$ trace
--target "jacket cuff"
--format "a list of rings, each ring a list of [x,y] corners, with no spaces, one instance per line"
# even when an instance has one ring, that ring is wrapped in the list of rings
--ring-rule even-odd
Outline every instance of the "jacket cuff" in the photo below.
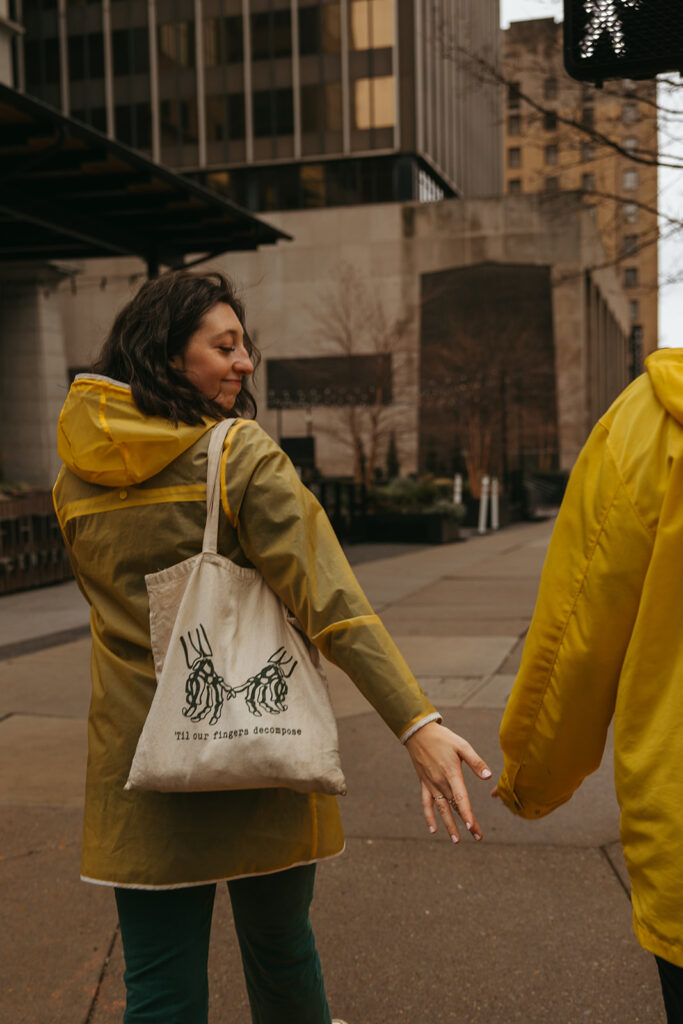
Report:
[[[425,725],[431,722],[436,721],[440,723],[442,720],[440,713],[436,711],[419,719],[408,727],[399,737],[401,743],[405,745],[405,742]]]

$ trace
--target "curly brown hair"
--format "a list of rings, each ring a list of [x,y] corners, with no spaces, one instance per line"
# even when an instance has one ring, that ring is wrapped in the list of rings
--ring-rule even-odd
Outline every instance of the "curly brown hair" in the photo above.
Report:
[[[244,308],[231,281],[218,271],[202,274],[179,270],[167,272],[144,283],[135,296],[118,314],[92,370],[130,385],[134,402],[143,413],[193,425],[206,419],[224,419],[226,413],[217,403],[204,395],[182,372],[171,365],[171,360],[182,353],[208,311],[222,302],[233,309],[244,331],[244,345],[255,368],[260,360],[260,353],[247,334]],[[230,414],[253,419],[257,411],[254,396],[243,385]]]

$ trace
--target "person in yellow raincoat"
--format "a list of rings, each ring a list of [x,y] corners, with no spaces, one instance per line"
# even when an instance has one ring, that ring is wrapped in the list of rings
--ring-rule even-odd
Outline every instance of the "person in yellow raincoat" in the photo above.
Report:
[[[216,881],[227,880],[254,1021],[263,1024],[331,1024],[324,985],[308,915],[316,862],[342,852],[344,841],[336,798],[281,789],[190,793],[164,793],[123,789],[155,688],[145,577],[200,552],[205,516],[207,450],[211,427],[228,414],[242,417],[227,435],[222,462],[219,551],[239,565],[256,567],[324,655],[348,674],[407,748],[420,780],[423,811],[430,832],[436,831],[436,809],[454,842],[459,838],[453,813],[456,809],[476,840],[482,836],[469,802],[461,765],[464,759],[481,779],[491,774],[470,745],[444,727],[358,585],[322,509],[281,450],[252,419],[256,407],[245,385],[258,356],[245,330],[244,311],[228,281],[219,274],[196,275],[179,270],[148,282],[119,314],[92,373],[79,376],[72,385],[59,421],[59,452],[64,464],[54,488],[54,502],[78,582],[91,607],[92,677],[82,863],[83,879],[115,888],[126,966],[126,1024],[203,1024],[208,1014],[207,954]]]
[[[569,799],[584,778],[599,766],[610,721],[614,716],[615,782],[621,813],[621,840],[631,880],[634,930],[643,947],[656,955],[669,1022],[683,1022],[683,774],[680,770],[683,742],[683,350],[660,350],[647,357],[646,372],[628,387],[596,425],[571,474],[551,540],[521,664],[500,728],[505,769],[495,791],[513,812],[532,819],[546,815]]]

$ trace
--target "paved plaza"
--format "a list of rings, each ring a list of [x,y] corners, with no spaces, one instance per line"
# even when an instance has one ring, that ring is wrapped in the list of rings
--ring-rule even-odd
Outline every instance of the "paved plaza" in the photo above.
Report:
[[[407,754],[345,676],[331,665],[329,673],[349,791],[341,803],[348,845],[343,856],[320,866],[313,916],[333,1014],[353,1024],[513,1024],[636,1024],[664,1022],[655,963],[633,938],[627,879],[620,848],[610,751],[571,802],[543,821],[523,822],[489,797],[490,785],[471,778],[470,792],[485,838],[479,845],[466,838],[454,848],[443,831],[429,837],[421,813],[418,784]],[[73,582],[0,599],[0,1024],[121,1024],[123,1010],[122,957],[111,890],[79,882],[80,829],[89,695],[87,609]],[[443,711],[446,724],[469,739],[497,774],[502,764],[497,741],[499,721],[517,669],[552,522],[521,525],[454,545],[349,551],[360,580],[432,701]],[[216,904],[210,965],[211,1024],[249,1024],[250,1019],[227,896],[221,886]]]

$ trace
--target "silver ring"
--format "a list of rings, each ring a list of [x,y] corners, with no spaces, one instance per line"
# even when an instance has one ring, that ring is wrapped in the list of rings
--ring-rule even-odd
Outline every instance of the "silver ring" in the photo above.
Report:
[[[438,801],[439,800],[446,800],[447,798],[442,794],[439,795],[434,797],[434,802]]]

